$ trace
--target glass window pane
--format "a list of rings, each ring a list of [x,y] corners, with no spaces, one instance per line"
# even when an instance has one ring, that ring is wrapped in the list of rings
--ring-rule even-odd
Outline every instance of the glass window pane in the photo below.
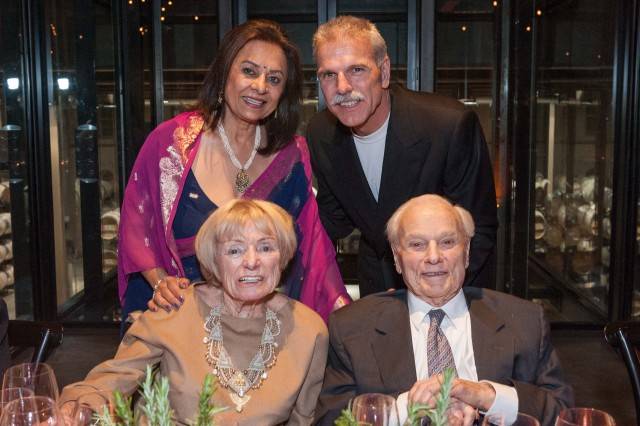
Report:
[[[51,56],[47,79],[49,94],[49,109],[54,228],[54,239],[56,258],[57,306],[61,314],[80,302],[106,304],[112,314],[105,316],[100,312],[96,319],[112,320],[115,296],[104,299],[105,294],[113,295],[114,291],[105,292],[104,283],[114,281],[116,270],[117,229],[119,218],[118,158],[116,122],[112,10],[109,3],[97,2],[64,4],[49,0],[45,5],[45,14],[49,29],[47,33]],[[139,35],[145,37],[144,26]]]
[[[218,32],[217,1],[185,0],[181,1],[163,1],[161,8],[164,96],[164,118],[168,119],[188,109],[195,103],[207,69],[217,53],[218,42]]]
[[[477,113],[487,141],[492,159],[496,168],[498,145],[494,144],[493,119],[494,115],[493,84],[495,73],[494,14],[496,9],[492,7],[480,9],[477,1],[466,0],[458,2],[438,2],[436,32],[436,92],[456,98]],[[481,2],[486,6],[486,2]]]
[[[316,2],[312,0],[297,1],[295,8],[291,7],[291,3],[286,1],[274,1],[248,0],[247,5],[247,13],[248,19],[268,19],[279,23],[295,45],[299,48],[303,67],[303,106],[298,133],[304,134],[308,122],[318,108],[318,91],[316,80],[316,69],[312,49],[312,38],[318,24],[317,17]]]
[[[532,280],[529,286],[535,294],[557,294],[547,298],[551,303],[547,307],[556,320],[593,321],[606,319],[609,290],[609,254],[611,229],[613,146],[612,93],[614,38],[614,8],[603,2],[576,1],[559,8],[542,10],[538,22],[535,118],[535,205],[531,213],[535,219],[532,250],[533,259],[537,265],[555,277],[560,285],[552,286],[545,280]]]
[[[408,11],[407,1],[379,0],[337,0],[337,15],[351,15],[363,17],[375,23],[386,42],[389,56],[392,65],[391,72],[391,81],[406,85],[407,77],[407,33]]]
[[[120,197],[118,155],[117,113],[115,101],[115,78],[114,61],[115,55],[113,43],[114,30],[111,7],[105,3],[95,3],[96,27],[95,55],[96,71],[96,84],[95,88],[97,101],[96,110],[98,154],[99,164],[99,179],[101,227],[103,278],[105,282],[115,279],[117,255],[117,228],[119,223]]]
[[[28,155],[26,131],[25,106],[25,75],[22,65],[25,61],[22,50],[17,40],[23,40],[21,1],[4,4],[0,17],[0,103],[0,295],[7,304],[10,318],[33,319],[31,262],[30,255],[29,235],[31,231],[29,217],[29,188],[27,164]]]
[[[441,0],[437,0],[436,5],[438,11],[442,13],[463,12],[492,12],[493,7],[497,6],[496,2],[489,0],[465,0],[461,1]]]

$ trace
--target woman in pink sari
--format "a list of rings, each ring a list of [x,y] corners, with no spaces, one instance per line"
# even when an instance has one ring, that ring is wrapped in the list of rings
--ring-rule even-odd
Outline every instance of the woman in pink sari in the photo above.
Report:
[[[179,115],[161,124],[149,135],[138,156],[125,192],[119,232],[119,295],[121,300],[123,325],[131,312],[148,308],[178,309],[182,302],[181,291],[191,283],[203,280],[194,250],[194,239],[199,228],[213,210],[235,198],[265,199],[280,205],[294,218],[299,247],[284,276],[284,290],[287,295],[308,305],[326,320],[330,312],[350,301],[338,270],[333,247],[320,223],[311,185],[311,170],[305,138],[294,134],[298,124],[302,85],[302,73],[298,52],[276,23],[257,19],[234,28],[222,40],[219,53],[207,73],[196,110]]]

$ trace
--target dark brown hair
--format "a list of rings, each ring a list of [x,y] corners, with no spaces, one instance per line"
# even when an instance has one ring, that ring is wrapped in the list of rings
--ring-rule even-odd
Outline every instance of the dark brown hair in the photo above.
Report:
[[[205,77],[196,108],[203,114],[208,129],[214,129],[222,115],[224,110],[223,105],[218,102],[218,98],[224,91],[231,66],[238,53],[245,45],[251,41],[257,40],[275,44],[282,49],[287,61],[287,76],[284,90],[275,112],[264,119],[262,123],[266,127],[268,144],[257,151],[262,155],[268,155],[278,151],[291,142],[299,122],[300,108],[302,96],[302,69],[298,50],[290,41],[283,30],[277,23],[267,20],[251,20],[230,30],[221,41],[219,50]]]

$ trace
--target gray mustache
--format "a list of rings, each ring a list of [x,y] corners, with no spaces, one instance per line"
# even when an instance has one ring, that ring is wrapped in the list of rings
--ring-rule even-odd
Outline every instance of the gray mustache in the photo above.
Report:
[[[336,105],[344,102],[359,101],[364,100],[365,98],[363,94],[357,91],[353,91],[349,93],[344,95],[340,94],[336,94],[333,98],[331,103],[332,105]]]

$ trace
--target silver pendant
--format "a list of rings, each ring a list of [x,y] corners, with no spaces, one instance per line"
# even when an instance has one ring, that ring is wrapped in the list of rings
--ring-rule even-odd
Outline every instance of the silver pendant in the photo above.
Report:
[[[249,177],[245,170],[241,169],[236,175],[235,184],[236,189],[239,194],[243,194],[245,192],[249,185]]]
[[[231,392],[229,393],[232,401],[235,405],[235,409],[239,414],[243,409],[244,405],[246,405],[251,398],[251,396],[249,395],[240,396],[235,393]]]

